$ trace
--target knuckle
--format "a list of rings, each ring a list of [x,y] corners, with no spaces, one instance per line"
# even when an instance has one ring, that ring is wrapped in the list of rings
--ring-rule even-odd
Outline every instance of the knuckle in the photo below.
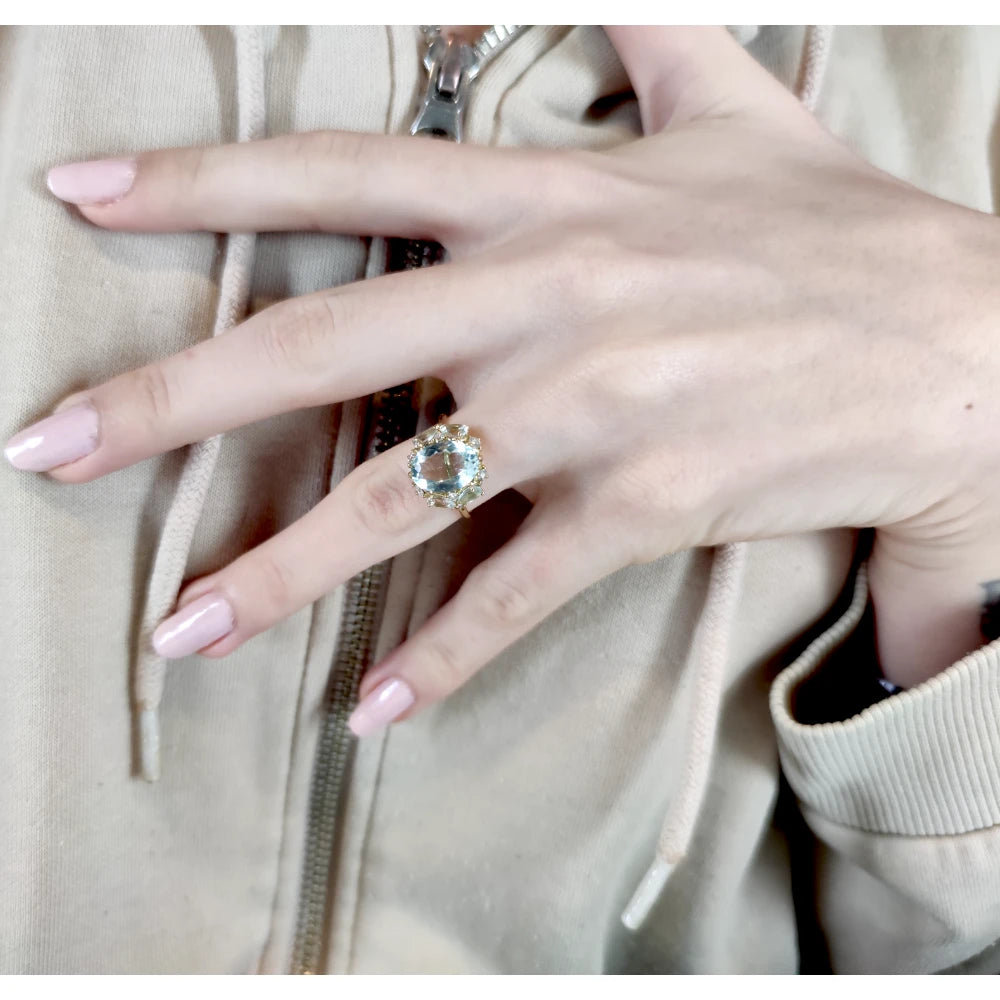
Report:
[[[546,215],[569,215],[582,199],[576,197],[574,159],[570,153],[560,150],[536,150],[524,151],[522,162],[526,170],[526,180],[530,180],[525,189],[532,192],[532,204],[545,206]]]
[[[151,427],[157,427],[169,422],[175,411],[175,389],[170,378],[161,364],[152,364],[139,369],[134,375],[133,389],[139,402],[139,407]]]
[[[338,296],[323,293],[279,304],[262,313],[259,337],[260,346],[268,364],[279,372],[314,378],[324,374],[331,351],[332,340],[342,323]]]
[[[388,477],[381,471],[367,472],[360,480],[353,493],[354,513],[364,529],[373,534],[381,536],[394,536],[402,533],[415,523],[417,509],[415,495],[407,482]]]
[[[254,587],[265,617],[269,620],[280,618],[291,606],[293,594],[293,586],[292,575],[286,565],[278,558],[266,552],[260,552],[254,570]]]
[[[646,518],[661,512],[661,508],[668,507],[664,502],[664,492],[661,480],[653,480],[648,469],[637,464],[628,464],[623,468],[618,470],[615,479],[613,506],[630,520],[634,517]]]
[[[926,205],[923,200],[912,196],[907,192],[897,200],[893,197],[891,208],[893,224],[900,235],[900,245],[907,247],[910,251],[917,250],[927,255],[934,255],[946,261],[957,260],[967,261],[968,256],[960,253],[962,246],[969,234],[968,223],[978,222],[975,216],[968,217],[953,213],[940,211],[938,204]]]
[[[458,645],[447,641],[440,637],[436,636],[428,640],[426,648],[422,651],[419,672],[421,679],[421,687],[433,698],[437,699],[447,695],[462,685],[469,677],[472,671],[472,667],[463,656]]]
[[[499,572],[481,564],[471,574],[475,619],[489,627],[508,629],[519,626],[530,620],[535,608],[532,588],[526,579],[516,577],[507,572]]]
[[[664,357],[657,345],[640,341],[622,341],[585,345],[552,377],[553,391],[563,398],[588,400],[588,406],[595,412],[612,414],[625,427],[634,421],[637,428],[644,428],[649,420],[650,408],[655,406],[655,412],[663,409],[663,399],[669,399],[673,390],[668,358]],[[618,446],[617,438],[609,442]]]
[[[672,382],[668,358],[664,353],[660,344],[654,342],[621,340],[601,347],[599,362],[591,364],[589,390],[595,393],[595,398],[601,399],[617,413],[629,412],[636,417],[646,408],[669,395]]]
[[[559,214],[576,214],[593,209],[595,192],[599,191],[603,174],[601,155],[590,151],[576,150],[538,151],[532,166],[532,176],[544,198],[544,203]]]
[[[612,231],[583,226],[566,228],[544,249],[545,261],[532,261],[533,267],[525,282],[534,292],[534,296],[547,315],[577,327],[581,325],[590,326],[611,308],[621,309],[622,289],[620,260],[623,250]]]
[[[287,147],[286,153],[300,162],[304,162],[314,158],[324,159],[332,155],[335,151],[336,134],[331,131],[321,130],[302,131],[283,136],[281,140]]]
[[[717,477],[710,472],[704,459],[683,450],[673,450],[645,461],[625,463],[610,477],[614,485],[605,496],[604,509],[611,513],[615,523],[624,527],[622,540],[633,562],[649,562],[669,551],[709,544],[706,534],[712,511],[717,508],[718,490]],[[631,530],[633,525],[642,525],[642,531]]]
[[[543,163],[542,173],[549,204],[566,215],[589,218],[607,218],[609,210],[619,212],[626,206],[641,205],[648,209],[653,185],[625,158],[598,151],[577,149],[557,151],[549,154],[551,161],[547,166]]]
[[[298,184],[303,191],[309,192],[309,197],[300,199],[297,207],[295,229],[301,231],[328,231],[331,220],[330,203],[326,195],[336,183],[336,163],[339,158],[339,136],[336,132],[317,130],[308,132],[286,134],[269,140],[276,157],[284,164],[292,184]]]
[[[632,524],[655,523],[672,520],[682,514],[685,494],[691,490],[691,471],[680,456],[671,454],[623,462],[610,478],[612,491],[610,508],[622,516],[624,521]]]
[[[315,158],[321,161],[333,158],[348,164],[356,164],[364,161],[371,147],[371,137],[363,133],[347,132],[332,130],[316,130],[298,134],[293,141],[296,145],[294,150],[308,160]]]
[[[372,137],[365,134],[324,130],[317,130],[283,137],[287,147],[284,151],[289,159],[300,167],[303,182],[311,190],[321,191],[332,183],[344,183],[345,171],[341,167],[363,169],[372,159]],[[319,205],[320,211],[311,218],[311,229],[326,230],[329,219],[324,220],[322,206],[325,199],[321,199]],[[346,173],[347,178],[355,171],[349,169]]]
[[[172,207],[181,208],[190,197],[192,192],[197,190],[208,165],[210,149],[206,147],[191,147],[180,152],[176,159],[168,160],[168,175],[171,175],[173,196],[175,203]]]

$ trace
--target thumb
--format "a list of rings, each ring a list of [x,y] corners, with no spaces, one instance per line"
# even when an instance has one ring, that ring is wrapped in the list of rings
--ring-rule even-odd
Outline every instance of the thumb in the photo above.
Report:
[[[868,561],[868,578],[874,613],[876,648],[884,676],[907,689],[923,682],[996,636],[992,620],[982,621],[983,614],[996,608],[1000,569],[1000,517],[991,510],[973,520],[962,516],[947,517],[947,505],[937,505],[937,523],[903,530],[897,525],[876,529],[874,546]]]
[[[776,117],[808,115],[791,92],[753,59],[724,27],[605,26],[605,30],[624,65],[639,101],[644,131],[648,134],[672,125],[706,117],[727,117],[742,113],[757,113]]]

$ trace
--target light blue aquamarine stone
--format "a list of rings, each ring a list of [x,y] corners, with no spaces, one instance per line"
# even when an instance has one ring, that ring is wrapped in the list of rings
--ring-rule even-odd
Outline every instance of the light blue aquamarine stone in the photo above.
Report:
[[[446,440],[427,444],[414,453],[410,461],[410,472],[414,482],[421,489],[436,495],[446,495],[465,488],[470,484],[480,470],[480,458],[477,449],[462,441]]]

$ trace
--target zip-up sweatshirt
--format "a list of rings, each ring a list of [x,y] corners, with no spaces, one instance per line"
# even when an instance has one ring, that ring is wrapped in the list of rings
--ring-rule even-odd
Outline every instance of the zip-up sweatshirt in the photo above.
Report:
[[[213,452],[195,445],[74,488],[0,467],[0,630],[4,687],[0,713],[0,973],[332,972],[629,973],[1000,972],[1000,641],[989,643],[916,688],[884,699],[878,686],[862,534],[844,529],[681,553],[622,569],[578,594],[442,703],[361,742],[345,727],[361,672],[411,634],[524,517],[525,500],[508,490],[430,540],[349,582],[219,661],[149,659],[147,626],[184,580],[212,571],[304,514],[365,457],[385,399],[362,398],[285,415],[227,433]],[[45,192],[45,170],[64,161],[318,129],[405,133],[428,84],[421,31],[408,27],[5,28],[0,31],[0,428],[7,437],[74,391],[196,343],[242,310],[382,273],[394,258],[387,241],[307,233],[227,235],[115,233],[94,228]],[[743,28],[732,29],[748,50],[866,159],[927,191],[980,210],[995,211],[1000,178],[992,150],[1000,108],[1000,30],[993,28]],[[601,29],[533,26],[500,51],[477,79],[466,109],[464,142],[606,149],[639,136],[639,114],[623,69]],[[417,424],[429,421],[446,388],[428,377],[413,387]]]

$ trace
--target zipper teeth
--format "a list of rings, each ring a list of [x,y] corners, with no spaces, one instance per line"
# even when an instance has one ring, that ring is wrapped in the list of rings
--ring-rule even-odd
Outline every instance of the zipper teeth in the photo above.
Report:
[[[292,973],[308,975],[319,973],[324,959],[332,888],[335,876],[336,843],[340,820],[341,794],[355,739],[346,722],[356,701],[359,682],[370,664],[373,636],[389,567],[389,560],[370,566],[349,580],[345,593],[343,623],[328,690],[324,702],[309,798],[307,832],[292,960]],[[376,393],[369,404],[364,453],[366,460],[385,451],[414,434],[418,415],[414,407],[414,383],[407,383]],[[439,244],[424,241],[391,240],[388,256],[391,270],[408,270],[434,265],[444,252]]]
[[[331,863],[333,857],[340,789],[350,753],[350,745],[345,740],[348,712],[367,658],[362,638],[366,631],[366,623],[374,618],[378,594],[386,564],[381,563],[367,569],[350,581],[345,596],[351,615],[346,638],[335,659],[331,682],[323,708],[323,720],[309,800],[309,822],[302,876],[300,903],[291,970],[296,974],[313,974],[319,970],[323,948]]]
[[[484,67],[514,40],[519,35],[527,29],[528,25],[494,25],[485,31],[479,40],[475,43],[474,48],[480,61],[480,70]]]
[[[389,565],[389,560],[370,566],[350,579],[346,588],[341,638],[332,668],[330,684],[322,707],[322,719],[309,798],[307,834],[291,972],[298,974],[316,974],[323,963],[340,812],[341,792],[355,740],[346,723],[357,698],[358,685],[370,662],[372,640]],[[407,383],[376,393],[369,404],[363,456],[368,460],[414,434],[418,415],[413,407],[414,383]],[[396,240],[390,260],[410,263],[394,270],[430,266],[439,259],[440,245],[407,240]]]
[[[477,56],[477,72],[484,67],[498,55],[517,37],[527,29],[529,25],[492,25],[471,45]],[[442,36],[441,25],[422,25],[421,28],[425,41],[429,45]]]
[[[356,701],[359,682],[369,664],[373,636],[391,560],[386,560],[355,575],[347,584],[340,638],[324,703],[309,798],[306,841],[291,967],[293,974],[318,974],[324,958],[340,816],[341,793],[355,740],[346,723]],[[362,456],[366,460],[415,435],[418,413],[413,405],[416,383],[405,383],[374,394],[369,403]],[[443,246],[433,241],[395,239],[387,241],[387,271],[413,270],[438,264],[446,254]],[[527,26],[496,25],[487,30],[474,46],[482,68],[511,43]],[[423,34],[429,45],[440,33],[438,26],[423,26]],[[441,412],[450,412],[448,393],[437,403]]]

